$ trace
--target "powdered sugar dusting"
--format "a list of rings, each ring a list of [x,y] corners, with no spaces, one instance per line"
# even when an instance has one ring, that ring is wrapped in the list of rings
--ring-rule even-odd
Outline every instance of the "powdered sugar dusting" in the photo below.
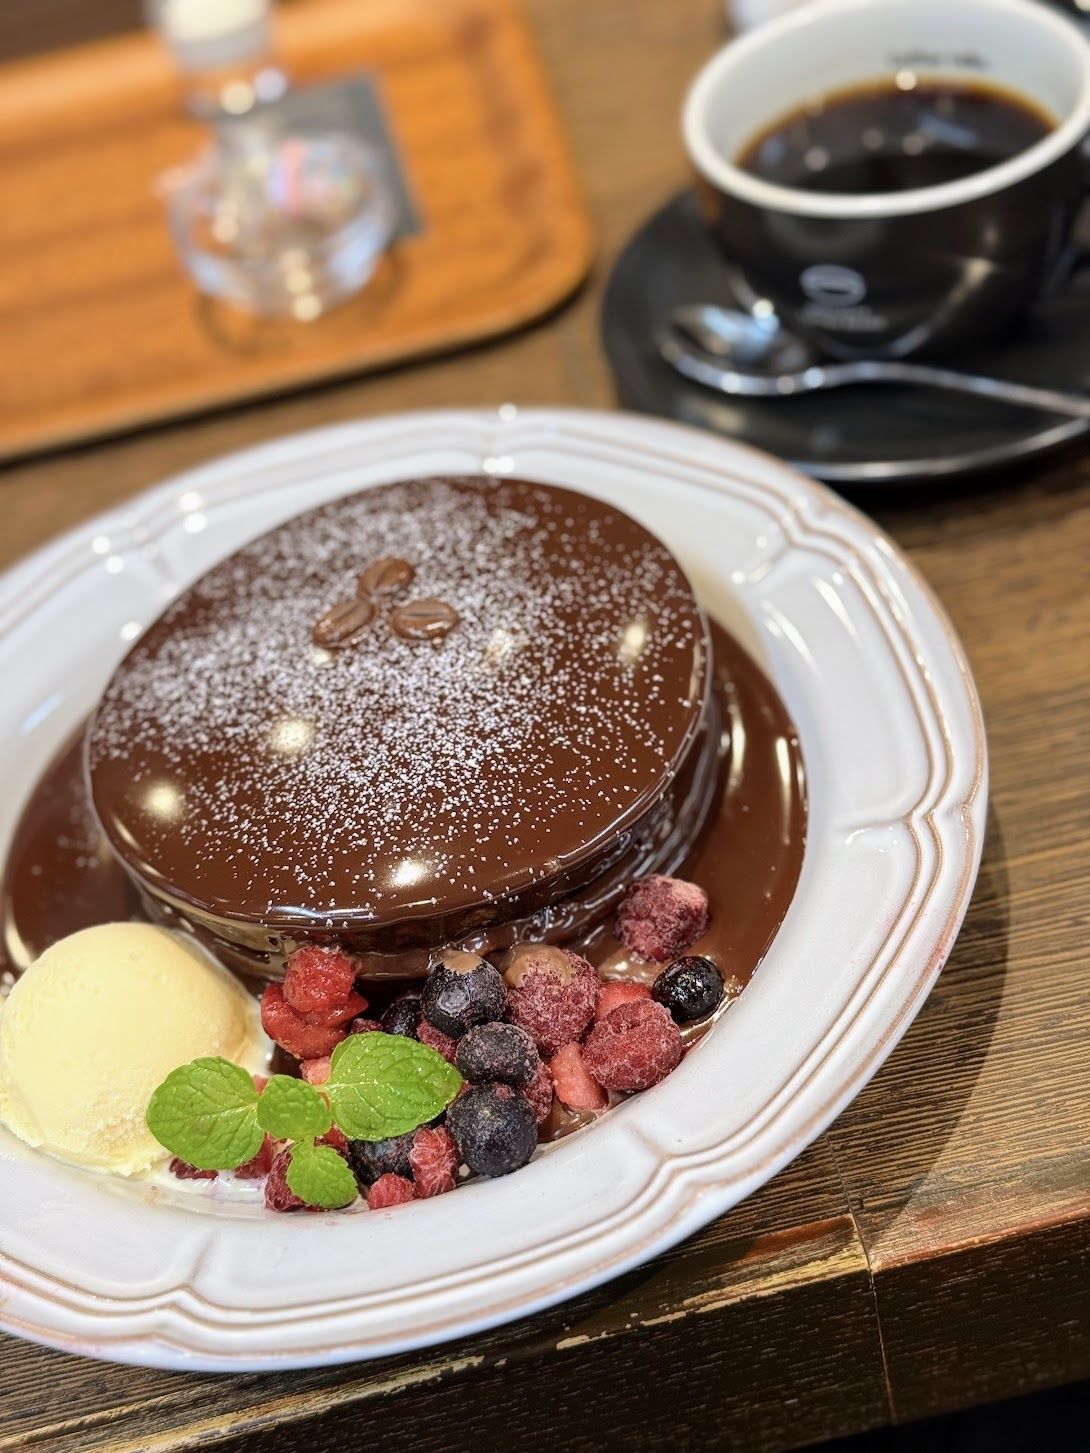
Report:
[[[385,917],[492,900],[546,876],[643,807],[676,765],[700,715],[705,651],[703,623],[684,577],[665,549],[638,525],[601,504],[565,490],[515,481],[412,481],[362,492],[299,517],[233,555],[178,600],[137,646],[111,682],[93,726],[89,752],[95,801],[107,824],[157,876],[202,903],[270,917],[278,912]],[[313,646],[311,628],[331,605],[354,594],[361,570],[383,554],[410,561],[417,574],[407,592],[382,602],[359,642],[334,653]],[[390,610],[422,596],[450,602],[460,622],[440,643],[402,640],[390,627]]]

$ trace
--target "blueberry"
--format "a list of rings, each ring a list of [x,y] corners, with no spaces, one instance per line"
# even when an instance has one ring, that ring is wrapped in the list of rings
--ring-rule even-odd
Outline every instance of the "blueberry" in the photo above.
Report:
[[[537,1072],[540,1061],[533,1039],[523,1028],[511,1023],[491,1023],[472,1026],[459,1041],[454,1063],[465,1079],[475,1083],[497,1081],[522,1089],[530,1084]]]
[[[652,988],[653,998],[667,1008],[676,1022],[687,1023],[707,1017],[719,1006],[724,994],[724,984],[720,969],[709,959],[702,956],[687,956],[675,960],[656,979]]]
[[[360,1184],[368,1187],[383,1174],[394,1174],[410,1178],[412,1173],[409,1158],[414,1136],[414,1131],[401,1136],[379,1141],[349,1140],[348,1145],[350,1162]]]
[[[381,1016],[381,1028],[385,1033],[406,1037],[415,1037],[421,1014],[421,1000],[417,994],[403,994],[392,1002]]]
[[[497,1177],[517,1170],[529,1160],[537,1144],[537,1126],[533,1112],[524,1098],[503,1087],[481,1085],[469,1089],[452,1104],[447,1113],[447,1125],[453,1136],[462,1158],[471,1171],[484,1176]]]
[[[454,951],[446,953],[425,981],[421,999],[423,1015],[431,1025],[448,1035],[457,1039],[473,1025],[502,1019],[506,1011],[506,989],[500,972],[486,961],[468,953]]]

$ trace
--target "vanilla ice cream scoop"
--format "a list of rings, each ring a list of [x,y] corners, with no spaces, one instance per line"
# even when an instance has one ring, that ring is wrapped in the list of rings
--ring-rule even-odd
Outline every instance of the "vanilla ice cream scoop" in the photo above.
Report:
[[[17,980],[0,1012],[0,1117],[24,1142],[69,1162],[128,1175],[144,1171],[167,1154],[147,1129],[144,1116],[152,1093],[172,1069],[200,1056],[222,1056],[259,1073],[264,1067],[268,1043],[261,1031],[256,1000],[228,973],[183,936],[147,924],[121,923],[86,928],[54,944]]]

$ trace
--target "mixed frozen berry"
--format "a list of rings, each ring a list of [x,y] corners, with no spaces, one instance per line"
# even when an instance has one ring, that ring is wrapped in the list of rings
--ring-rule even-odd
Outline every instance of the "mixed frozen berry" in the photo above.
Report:
[[[286,1149],[281,1151],[275,1156],[265,1181],[264,1197],[267,1208],[274,1211],[283,1212],[307,1209],[306,1205],[287,1185],[287,1172],[290,1161],[290,1151]]]
[[[421,1127],[414,1134],[408,1158],[411,1176],[417,1198],[429,1198],[453,1189],[462,1163],[461,1154],[450,1131],[444,1127]]]
[[[629,977],[603,980],[588,960],[565,948],[538,944],[518,945],[496,962],[459,948],[444,950],[421,985],[368,1013],[358,982],[359,963],[337,948],[306,946],[289,957],[283,982],[265,989],[261,1009],[264,1028],[303,1079],[319,1089],[329,1080],[331,1052],[349,1035],[379,1031],[424,1043],[456,1067],[465,1084],[440,1117],[403,1135],[379,1141],[349,1140],[335,1127],[318,1141],[340,1153],[369,1209],[382,1209],[447,1193],[467,1175],[494,1177],[512,1173],[530,1160],[541,1136],[550,1137],[599,1114],[620,1096],[648,1089],[669,1074],[683,1058],[682,1027],[712,1016],[724,1001],[724,977],[713,959],[690,951],[708,930],[708,897],[698,885],[654,874],[631,886],[616,916],[615,935],[635,963]],[[257,1155],[235,1173],[244,1178],[264,1177],[266,1205],[277,1211],[309,1209],[286,1182],[291,1149],[267,1137]],[[180,1178],[213,1177],[175,1159],[170,1168]]]
[[[577,954],[549,946],[523,947],[513,953],[505,973],[508,990],[508,1011],[512,1020],[526,1030],[546,1056],[552,1056],[562,1045],[579,1039],[593,1019],[601,982],[593,966]]]
[[[493,965],[477,955],[459,950],[452,950],[444,953],[427,978],[421,998],[421,1006],[424,1019],[443,1034],[455,1038],[460,1037],[473,1025],[501,1019],[506,1009],[506,992],[502,977]]]
[[[683,1044],[678,1026],[663,1007],[651,1000],[636,1000],[615,1008],[591,1030],[583,1050],[585,1064],[591,1077],[606,1089],[631,1092],[647,1089],[669,1074],[679,1064],[683,1051]]]
[[[416,1194],[412,1180],[399,1174],[387,1173],[378,1178],[367,1190],[366,1195],[368,1209],[374,1211],[405,1203],[414,1199]]]
[[[536,1076],[540,1060],[533,1038],[526,1030],[514,1023],[495,1022],[473,1026],[458,1042],[454,1063],[466,1081],[475,1082],[501,1082],[523,1090]]]
[[[687,956],[675,960],[656,978],[652,991],[653,998],[668,1010],[677,1023],[687,1023],[706,1018],[717,1009],[724,996],[724,981],[718,968],[709,958],[702,956]]]
[[[607,980],[600,985],[594,1015],[595,1021],[599,1022],[621,1004],[651,997],[651,989],[643,983],[623,980]]]
[[[264,992],[261,1002],[261,1023],[267,1035],[288,1053],[302,1059],[318,1058],[329,1054],[339,1041],[346,1036],[347,1030],[326,1024],[310,1022],[307,1016],[292,1008],[285,999],[281,985],[269,985]]]
[[[708,898],[704,890],[694,883],[661,875],[651,875],[634,883],[626,895],[616,918],[616,936],[633,954],[652,962],[668,962],[690,947],[706,932],[709,920]]]
[[[346,1004],[354,993],[357,968],[355,960],[343,952],[319,946],[304,946],[290,956],[282,985],[284,1000],[300,1014],[336,1011]]]
[[[510,1091],[510,1087],[484,1084],[473,1086],[455,1100],[447,1112],[447,1125],[463,1161],[471,1171],[483,1176],[496,1177],[511,1173],[526,1164],[536,1147],[538,1138],[536,1117],[525,1098]]]
[[[572,1042],[560,1048],[548,1064],[549,1074],[554,1084],[556,1097],[570,1110],[577,1112],[596,1112],[605,1108],[608,1102],[608,1095],[604,1086],[593,1077],[587,1067],[583,1046],[577,1042]]]
[[[411,1038],[416,1036],[421,1017],[421,1003],[420,996],[412,993],[402,995],[389,1006],[382,1015],[378,1026],[383,1032]]]
[[[349,1161],[359,1182],[366,1187],[386,1175],[393,1174],[408,1178],[411,1174],[410,1155],[413,1143],[413,1132],[395,1138],[379,1141],[352,1140],[348,1142]]]

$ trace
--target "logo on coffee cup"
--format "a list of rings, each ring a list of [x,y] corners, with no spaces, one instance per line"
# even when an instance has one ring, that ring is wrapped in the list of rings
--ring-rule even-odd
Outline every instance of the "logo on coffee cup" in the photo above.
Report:
[[[856,306],[863,302],[867,295],[866,280],[855,270],[835,264],[816,264],[805,269],[799,279],[802,290],[813,303],[832,308],[848,308]]]

